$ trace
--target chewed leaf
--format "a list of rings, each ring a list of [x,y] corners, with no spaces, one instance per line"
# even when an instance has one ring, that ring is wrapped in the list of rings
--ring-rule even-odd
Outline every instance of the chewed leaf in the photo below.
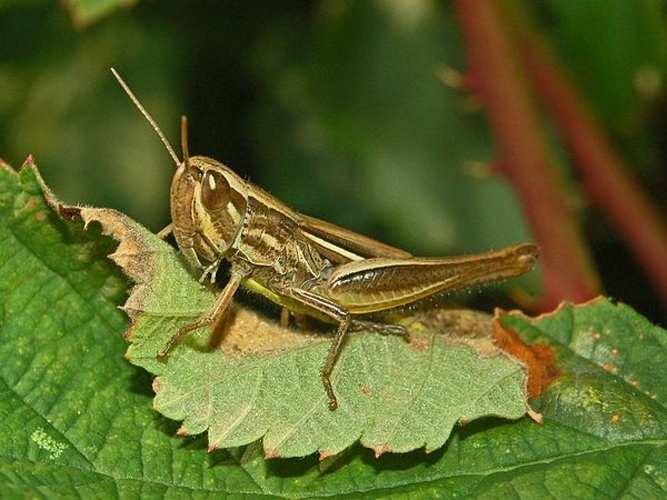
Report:
[[[203,329],[184,338],[172,351],[166,362],[155,359],[172,335],[184,325],[195,321],[211,306],[215,293],[197,282],[184,267],[173,248],[124,215],[111,209],[61,208],[61,213],[81,216],[85,223],[100,222],[104,231],[121,242],[112,257],[135,283],[124,309],[133,321],[126,335],[131,343],[126,358],[156,375],[154,408],[169,418],[183,421],[180,434],[208,433],[210,449],[240,446],[261,439],[267,456],[303,456],[318,452],[325,457],[340,452],[358,441],[380,454],[387,452],[405,452],[420,448],[437,449],[445,443],[457,423],[493,415],[516,420],[526,413],[526,375],[523,365],[495,348],[489,338],[489,317],[477,316],[473,322],[483,335],[466,344],[450,319],[447,331],[437,332],[444,319],[424,317],[404,320],[412,333],[410,341],[397,337],[362,332],[350,335],[336,363],[332,379],[339,401],[339,409],[330,412],[319,375],[331,340],[329,334],[311,334],[280,327],[277,322],[237,306],[213,335]],[[441,316],[462,315],[466,312],[442,312]]]
[[[482,360],[472,348],[464,346],[447,346],[436,337],[428,339],[424,351],[413,350],[402,339],[367,333],[352,337],[341,354],[333,379],[340,400],[339,408],[333,412],[328,409],[319,374],[328,346],[326,340],[266,356],[249,355],[235,360],[218,352],[204,353],[185,348],[164,374],[156,379],[156,408],[168,417],[184,420],[182,430],[189,434],[208,429],[210,448],[237,446],[262,438],[268,456],[302,456],[318,451],[326,455],[336,453],[359,440],[378,454],[386,451],[405,452],[424,446],[432,450],[443,445],[457,421],[493,414],[517,419],[527,411],[524,396],[525,376],[521,366],[501,356]]]

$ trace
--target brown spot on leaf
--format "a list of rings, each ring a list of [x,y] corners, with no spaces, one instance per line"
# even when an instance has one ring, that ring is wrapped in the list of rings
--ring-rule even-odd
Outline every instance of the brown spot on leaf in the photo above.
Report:
[[[491,338],[492,334],[491,329],[491,315],[477,311],[465,309],[431,309],[417,314],[410,325],[411,328],[422,329],[425,331],[435,331],[441,334],[443,339],[450,340],[454,343],[459,344],[458,340],[466,340],[474,338]]]
[[[374,451],[376,459],[380,457],[382,455],[386,453],[391,451],[388,445],[385,442],[385,444],[373,446],[370,448]]]
[[[269,448],[264,447],[264,451],[265,459],[281,458],[282,455],[280,453],[277,449]]]
[[[248,355],[269,355],[289,349],[297,348],[320,342],[327,342],[331,340],[326,336],[310,334],[306,332],[296,331],[283,327],[272,318],[266,318],[257,312],[242,308],[233,307],[215,328],[210,341],[212,346],[218,346],[225,355],[233,359],[238,359]]]
[[[527,411],[527,415],[534,421],[539,424],[543,424],[544,420],[543,415],[529,407],[528,407]]]
[[[604,363],[602,366],[603,369],[611,373],[616,374],[618,373],[618,367],[615,365],[611,363]]]
[[[411,334],[408,339],[409,346],[412,351],[419,354],[424,352],[428,350],[431,346],[432,335],[422,334]]]
[[[125,306],[119,306],[119,309],[127,315],[131,321],[131,323],[124,335],[125,339],[131,342],[133,338],[136,325],[136,318],[140,315],[140,311],[134,310],[135,309],[130,309]]]
[[[64,219],[72,222],[75,218],[80,217],[81,210],[80,207],[70,206],[65,206],[59,203],[58,203],[56,208],[60,216]],[[47,198],[47,204],[49,201]]]
[[[361,385],[360,388],[360,392],[364,395],[370,398],[372,397],[372,391],[369,387],[365,385]]]
[[[491,326],[492,316],[486,313],[467,309],[433,309],[419,313],[408,323],[412,331],[428,333],[435,332],[439,341],[446,345],[465,345],[474,348],[479,356],[485,358],[493,358],[501,353],[493,341],[493,332]],[[410,335],[410,347],[417,352],[422,352],[430,348],[432,335]]]
[[[496,346],[509,353],[520,360],[526,365],[528,372],[528,382],[527,386],[529,399],[535,397],[542,393],[561,376],[561,371],[556,362],[556,354],[546,342],[540,342],[530,345],[524,344],[517,333],[501,324],[498,315],[500,311],[497,311],[493,323],[493,328]]]

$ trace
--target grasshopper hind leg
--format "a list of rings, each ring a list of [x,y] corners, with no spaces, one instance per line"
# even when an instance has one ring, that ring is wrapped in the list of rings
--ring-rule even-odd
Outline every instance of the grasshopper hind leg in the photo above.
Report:
[[[329,348],[325,362],[322,368],[321,374],[322,380],[329,402],[328,406],[330,411],[334,411],[338,406],[337,398],[333,389],[330,377],[343,341],[346,334],[350,328],[352,322],[349,315],[342,320]]]
[[[321,376],[325,391],[329,401],[328,408],[333,411],[339,406],[330,378],[346,334],[351,331],[368,331],[375,332],[385,335],[400,335],[407,338],[408,332],[404,326],[395,324],[366,321],[354,319],[348,309],[331,299],[303,289],[286,286],[279,291],[282,295],[291,298],[320,312],[338,322],[339,326],[330,345],[324,365],[321,372]]]
[[[409,332],[405,326],[394,324],[388,324],[352,319],[347,315],[341,321],[338,329],[330,346],[321,374],[324,387],[329,400],[328,406],[331,411],[335,410],[338,406],[337,398],[333,389],[330,377],[345,336],[348,332],[367,331],[378,333],[384,335],[399,335],[409,341]]]
[[[381,323],[372,321],[352,320],[349,330],[350,332],[363,331],[367,331],[381,334],[382,335],[395,335],[403,337],[405,340],[409,340],[409,333],[406,327],[402,325],[387,323]]]

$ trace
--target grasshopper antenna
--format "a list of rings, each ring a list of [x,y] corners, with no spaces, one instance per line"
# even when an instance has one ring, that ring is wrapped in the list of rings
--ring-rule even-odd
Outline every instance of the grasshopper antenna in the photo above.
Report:
[[[178,168],[181,162],[163,132],[152,117],[141,104],[138,99],[130,89],[114,68],[110,68],[112,73],[131,100],[141,113],[145,117],[157,134],[175,163]],[[182,139],[184,147],[183,151],[186,159],[188,158],[188,153],[186,145],[187,134],[185,131],[185,126],[186,127],[183,116],[182,123]]]
[[[189,166],[189,157],[187,129],[187,117],[184,115],[182,115],[181,120],[181,145],[183,157],[183,161]]]

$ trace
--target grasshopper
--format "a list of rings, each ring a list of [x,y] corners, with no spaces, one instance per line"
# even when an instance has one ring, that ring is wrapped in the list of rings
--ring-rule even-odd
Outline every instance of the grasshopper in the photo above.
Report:
[[[135,105],[157,133],[176,165],[170,191],[171,224],[159,233],[162,238],[172,234],[188,266],[200,275],[200,283],[209,278],[212,284],[223,259],[230,263],[230,279],[217,296],[211,308],[196,322],[185,326],[172,336],[158,357],[164,359],[183,336],[195,330],[214,325],[224,316],[239,285],[262,295],[288,310],[308,315],[338,325],[320,374],[331,410],[336,410],[338,403],[330,378],[338,354],[347,332],[363,330],[408,336],[405,326],[362,319],[366,315],[403,306],[434,295],[463,289],[483,283],[517,276],[531,270],[538,256],[538,246],[526,243],[476,255],[451,257],[419,257],[327,222],[298,213],[262,189],[243,179],[227,166],[213,159],[202,156],[188,156],[186,117],[182,116],[181,135],[183,160],[179,160],[162,131],[117,72],[112,68],[113,74]]]

